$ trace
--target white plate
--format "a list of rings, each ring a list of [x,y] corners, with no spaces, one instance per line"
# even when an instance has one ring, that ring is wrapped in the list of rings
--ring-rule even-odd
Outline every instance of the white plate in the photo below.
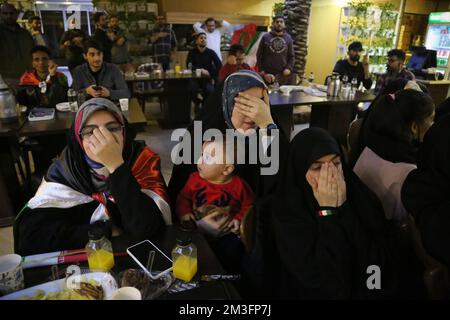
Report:
[[[116,281],[110,273],[100,272],[93,272],[80,275],[76,275],[70,276],[67,280],[67,286],[71,286],[69,285],[75,283],[81,279],[84,280],[94,280],[101,284],[104,292],[104,299],[108,301],[111,297],[113,292],[117,290],[118,286]],[[36,292],[40,290],[44,291],[46,296],[48,293],[63,291],[66,287],[66,279],[60,279],[32,287],[22,290],[0,297],[0,300],[17,300],[25,296],[31,297],[35,296]]]
[[[70,111],[70,107],[69,102],[64,102],[56,104],[56,109],[59,111]]]

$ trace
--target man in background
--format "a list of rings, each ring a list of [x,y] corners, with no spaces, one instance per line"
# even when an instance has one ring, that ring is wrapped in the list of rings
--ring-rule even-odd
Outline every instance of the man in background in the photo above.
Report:
[[[360,54],[363,50],[362,42],[356,41],[351,43],[348,47],[347,59],[343,59],[339,61],[337,61],[334,67],[333,72],[339,73],[342,76],[346,75],[348,79],[348,82],[351,82],[353,78],[357,78],[357,87],[359,88],[361,82],[366,89],[370,89],[372,85],[372,81],[371,76],[369,70],[369,63],[367,54],[365,55],[362,62],[360,62]]]
[[[125,30],[119,27],[119,19],[117,15],[112,15],[110,16],[108,33],[111,33],[113,36],[113,45],[111,51],[111,55],[112,63],[122,66],[128,64],[130,61],[130,56],[129,56],[127,39],[125,36]]]
[[[195,33],[199,34],[202,33],[206,33],[207,47],[215,52],[218,57],[220,61],[222,61],[221,46],[221,38],[224,33],[231,33],[233,32],[231,24],[224,20],[220,21],[216,21],[214,18],[210,17],[205,20],[203,24],[200,22],[195,23],[193,26]]]
[[[32,38],[33,36],[34,44],[37,45],[49,47],[49,43],[48,39],[41,31],[41,20],[39,16],[33,16],[28,19],[28,23],[30,27],[30,31]]]
[[[0,25],[0,73],[7,82],[17,82],[21,75],[31,67],[29,55],[34,45],[33,39],[28,30],[21,28],[17,22],[18,13],[16,9],[13,5],[6,3],[1,6],[0,11],[0,16],[1,20]]]
[[[93,16],[94,24],[95,22],[96,29],[93,36],[96,41],[102,46],[103,50],[103,58],[105,62],[111,63],[112,59],[111,58],[111,52],[113,44],[113,38],[112,34],[107,34],[108,22],[106,13],[102,12],[96,12]]]
[[[196,101],[199,91],[201,91],[202,97],[204,99],[212,93],[218,81],[218,77],[219,71],[222,66],[221,62],[216,53],[211,49],[207,48],[207,36],[204,32],[197,35],[196,40],[196,47],[189,52],[187,57],[186,66],[192,65],[193,70],[200,68],[203,79],[195,79],[191,81],[192,96],[194,97],[194,103],[198,103],[201,101]]]
[[[277,16],[273,18],[272,31],[265,34],[261,39],[257,53],[257,67],[266,82],[270,84],[278,81],[281,85],[286,84],[295,84],[294,64],[295,56],[293,46],[293,41],[290,35],[285,30],[285,24],[283,16]]]
[[[84,91],[87,97],[88,98],[95,97],[101,97],[116,101],[122,98],[129,98],[130,94],[126,83],[118,67],[111,63],[103,62],[103,49],[99,43],[93,38],[89,38],[84,43],[84,53],[83,55],[86,63],[75,68],[72,73],[73,79],[72,88],[78,91]]]
[[[398,49],[393,49],[388,52],[388,58],[386,66],[386,73],[381,75],[376,84],[375,91],[376,94],[381,93],[388,84],[394,80],[402,78],[408,80],[415,80],[414,74],[406,69],[404,63],[406,58],[406,54],[402,50]]]
[[[231,45],[227,59],[227,63],[220,69],[219,76],[219,81],[222,82],[231,74],[239,70],[245,69],[250,71],[251,67],[248,64],[244,62],[245,56],[245,52],[244,48],[240,43]]]
[[[82,30],[78,29],[72,29],[65,32],[61,41],[62,46],[62,50],[68,66],[70,73],[75,68],[80,65],[86,62],[85,61],[83,55],[83,42],[85,38],[85,34]]]
[[[153,47],[153,55],[155,60],[154,62],[160,63],[165,71],[169,69],[171,58],[175,55],[177,48],[177,41],[176,36],[173,30],[166,23],[166,19],[164,15],[158,15],[156,21],[156,23],[154,28],[151,32],[149,40]]]

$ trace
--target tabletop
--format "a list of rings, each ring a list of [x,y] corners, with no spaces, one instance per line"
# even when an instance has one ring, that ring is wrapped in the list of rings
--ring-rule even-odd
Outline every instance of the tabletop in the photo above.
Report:
[[[296,91],[291,91],[289,95],[283,95],[280,91],[276,91],[269,94],[271,107],[276,107],[298,105],[309,105],[332,104],[344,104],[364,102],[369,102],[375,100],[375,95],[369,92],[356,92],[354,99],[345,99],[338,97],[323,97],[313,96],[304,92]]]
[[[164,300],[183,299],[240,299],[240,296],[231,281],[218,281],[204,282],[200,281],[197,288],[176,293],[164,294],[159,298]],[[194,277],[193,281],[199,281],[201,275],[223,275],[225,272],[214,254],[205,238],[199,232],[195,231],[190,233],[191,241],[196,245],[198,252],[198,269],[197,273]],[[171,256],[171,249],[175,246],[177,237],[182,231],[178,228],[174,226],[169,226],[164,228],[158,235],[149,239],[167,255]],[[24,270],[25,284],[26,288],[46,282],[51,280],[52,273],[51,267],[45,267],[33,268]],[[139,267],[135,261],[127,255],[120,257],[115,257],[115,266],[111,271],[113,275],[118,276],[120,272],[130,268],[139,269]],[[126,248],[138,242],[122,237],[112,238],[114,252],[126,252]],[[59,265],[60,273],[64,273],[68,265]],[[87,267],[87,263],[80,263],[80,267]]]
[[[20,130],[20,136],[40,136],[64,133],[70,129],[76,113],[72,112],[66,112],[56,111],[54,119],[38,121],[26,121]],[[145,125],[147,121],[137,99],[130,99],[129,107],[129,111],[124,113],[128,121],[132,125]]]

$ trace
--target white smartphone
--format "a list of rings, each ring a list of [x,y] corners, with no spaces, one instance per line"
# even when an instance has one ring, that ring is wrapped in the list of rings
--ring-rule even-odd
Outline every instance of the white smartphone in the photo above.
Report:
[[[146,273],[149,277],[153,279],[157,279],[164,275],[168,273],[172,270],[173,263],[171,259],[155,245],[149,240],[145,240],[130,247],[126,250],[128,254]],[[149,271],[147,268],[147,265],[152,251],[154,252],[153,262]]]

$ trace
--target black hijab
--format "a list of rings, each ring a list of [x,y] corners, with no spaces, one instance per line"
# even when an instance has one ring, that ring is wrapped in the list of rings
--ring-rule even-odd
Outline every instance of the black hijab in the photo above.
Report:
[[[450,203],[449,199],[450,191],[450,115],[447,115],[435,123],[428,131],[425,135],[423,143],[419,150],[418,160],[417,164],[418,168],[410,172],[403,185],[402,190],[402,201],[406,209],[413,215],[420,230],[425,247],[432,256],[443,261],[450,266]]]
[[[126,119],[122,115],[120,110],[114,103],[109,100],[101,98],[95,98],[87,101],[81,106],[76,115],[68,136],[68,140],[67,145],[59,156],[48,169],[45,179],[48,182],[55,182],[63,184],[73,189],[86,195],[90,196],[94,193],[106,190],[99,190],[99,186],[94,182],[97,180],[94,176],[92,168],[87,162],[86,155],[82,147],[79,134],[89,116],[96,112],[104,110],[110,112],[124,127],[124,147],[122,153],[125,163],[131,167],[144,146],[144,144],[133,140],[136,135],[129,125]]]
[[[326,217],[318,217],[316,213],[319,207],[305,176],[311,164],[323,156],[331,154],[341,154],[338,144],[328,132],[319,128],[309,128],[301,132],[292,140],[284,172],[280,177],[278,188],[274,196],[262,206],[269,209],[273,227],[273,238],[276,244],[276,251],[272,254],[279,257],[282,268],[286,270],[285,275],[277,279],[278,283],[284,287],[279,290],[292,298],[364,298],[382,295],[381,292],[369,292],[366,286],[367,273],[366,268],[370,265],[378,265],[383,271],[383,285],[387,284],[390,271],[388,264],[387,226],[382,206],[376,197],[343,162],[342,164],[347,190],[347,201],[339,208],[337,215]],[[328,249],[323,244],[324,238],[329,245]],[[271,270],[279,274],[284,271]]]
[[[375,100],[365,118],[361,128],[357,146],[358,152],[352,158],[352,164],[356,163],[357,158],[366,146],[368,147],[380,157],[388,161],[396,163],[401,162],[415,164],[417,161],[417,155],[419,143],[418,139],[412,139],[409,133],[411,124],[418,117],[423,115],[420,113],[426,111],[433,112],[434,106],[430,96],[422,92],[407,89],[409,90],[401,90],[391,94],[380,96]],[[416,107],[407,108],[413,105]]]

